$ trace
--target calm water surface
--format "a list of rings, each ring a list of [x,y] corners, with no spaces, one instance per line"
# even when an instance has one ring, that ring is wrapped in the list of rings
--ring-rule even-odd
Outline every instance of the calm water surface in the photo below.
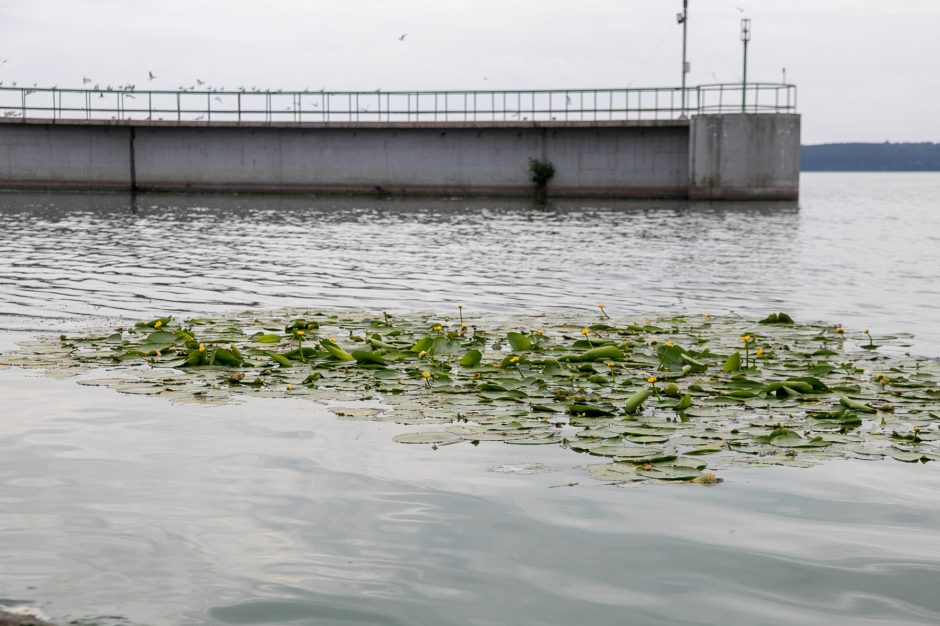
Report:
[[[436,451],[391,443],[396,425],[342,421],[308,402],[257,399],[231,407],[189,407],[4,369],[0,374],[0,605],[34,605],[61,622],[116,624],[936,624],[940,618],[940,469],[896,463],[836,462],[812,469],[731,470],[720,487],[644,485],[623,489],[595,484],[574,466],[586,461],[557,449],[494,445],[444,447]],[[0,195],[0,348],[37,332],[72,331],[115,319],[301,305],[391,310],[448,310],[458,301],[477,311],[524,314],[559,308],[591,310],[600,301],[612,312],[710,311],[760,315],[772,310],[886,332],[914,331],[916,352],[940,356],[940,174],[804,175],[801,203],[566,202],[539,209],[517,201],[267,198],[240,196]],[[529,476],[494,470],[523,463],[543,463],[556,471]]]

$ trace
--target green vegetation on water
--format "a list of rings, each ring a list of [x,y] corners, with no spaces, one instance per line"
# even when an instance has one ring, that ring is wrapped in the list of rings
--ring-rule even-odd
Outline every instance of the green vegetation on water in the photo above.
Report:
[[[925,462],[940,458],[940,361],[899,353],[907,337],[877,336],[830,325],[796,323],[783,312],[752,322],[732,316],[673,316],[614,321],[599,304],[599,315],[587,323],[568,315],[499,319],[465,315],[462,305],[452,316],[419,314],[370,316],[362,313],[306,310],[195,319],[180,324],[168,317],[81,336],[41,337],[0,358],[0,365],[39,368],[54,376],[80,376],[79,384],[107,386],[124,393],[158,395],[174,401],[220,404],[245,396],[297,397],[320,401],[380,400],[386,408],[333,408],[343,418],[391,421],[423,428],[394,437],[398,443],[436,445],[498,441],[515,445],[556,445],[604,460],[586,466],[593,478],[618,484],[645,480],[717,483],[716,471],[730,466],[757,465],[809,466],[831,458]]]

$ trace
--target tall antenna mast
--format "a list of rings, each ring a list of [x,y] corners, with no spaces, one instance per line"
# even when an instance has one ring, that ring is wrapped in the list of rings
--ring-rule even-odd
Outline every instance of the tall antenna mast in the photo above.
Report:
[[[677,14],[677,22],[683,26],[682,54],[681,95],[681,118],[687,118],[687,104],[686,81],[687,75],[690,69],[687,60],[687,33],[688,11],[688,0],[683,0],[683,11]]]
[[[743,64],[742,87],[742,112],[745,112],[746,108],[747,71],[747,52],[748,44],[751,38],[751,28],[750,24],[751,20],[748,18],[743,18],[741,21],[741,39],[743,43]]]

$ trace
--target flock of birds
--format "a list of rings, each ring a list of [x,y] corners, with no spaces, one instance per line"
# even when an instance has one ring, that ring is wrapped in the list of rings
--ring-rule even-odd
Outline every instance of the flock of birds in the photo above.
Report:
[[[108,84],[103,86],[87,76],[82,76],[82,85],[90,91],[101,92],[118,92],[129,94],[135,92],[137,88],[136,84],[130,83],[115,86]],[[179,85],[176,91],[183,92],[215,93],[226,92],[225,86],[216,87],[208,84],[203,80],[197,77],[194,84],[188,86]],[[262,89],[255,86],[239,86],[235,91],[239,93],[285,93],[282,89],[272,90],[268,88]],[[325,93],[325,87],[321,87],[318,91],[313,91],[307,86],[301,93]],[[159,78],[152,70],[148,70],[147,77],[148,82]],[[38,83],[33,83],[32,87],[26,90],[27,95],[38,90]],[[404,42],[407,36],[407,32],[396,38],[400,42]],[[23,88],[15,81],[11,81],[9,86]],[[0,59],[0,65],[6,64],[10,59]],[[58,89],[58,85],[53,85],[50,89]],[[98,98],[103,98],[104,94],[100,92]],[[4,81],[0,81],[0,87],[4,86]],[[375,89],[376,94],[382,89]],[[221,102],[221,97],[215,99]],[[93,83],[93,87],[86,87]],[[127,97],[133,98],[132,94]]]
[[[239,86],[233,90],[227,91],[225,86],[214,86],[209,84],[201,78],[196,78],[194,84],[177,86],[176,91],[203,94],[209,94],[218,93],[212,99],[219,103],[224,103],[222,96],[235,93],[256,94],[280,94],[285,93],[282,89],[272,90],[268,88],[263,89],[256,86]],[[104,99],[106,93],[120,93],[124,98],[135,99],[134,93],[137,92],[137,85],[133,83],[115,85],[109,84],[102,84],[87,76],[83,76],[81,82],[83,89],[89,92],[97,93],[97,98]],[[31,87],[25,87],[12,80],[8,85],[0,79],[0,87],[7,86],[24,90],[25,96],[39,91],[38,83],[33,83]],[[327,93],[325,86],[315,91],[306,86],[303,90],[286,93],[321,94]],[[11,110],[6,110],[1,117],[14,117],[20,115],[19,111]],[[146,79],[149,83],[159,78],[152,70],[148,70]],[[408,32],[397,37],[397,41],[405,42]],[[369,112],[369,108],[361,108],[357,111],[361,113]],[[0,65],[8,63],[9,59],[0,59]],[[373,93],[382,93],[382,88],[377,88]],[[57,90],[59,85],[54,85],[48,89]],[[289,106],[284,110],[292,111],[293,107]],[[319,107],[319,103],[313,103],[313,107]],[[205,116],[195,117],[197,121]],[[483,81],[488,81],[488,77],[483,77]]]

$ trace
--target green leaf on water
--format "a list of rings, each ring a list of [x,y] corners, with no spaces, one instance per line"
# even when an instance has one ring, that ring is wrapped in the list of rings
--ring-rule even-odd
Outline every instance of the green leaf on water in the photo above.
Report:
[[[507,338],[514,351],[526,351],[532,349],[532,344],[530,340],[527,336],[515,331],[507,332]]]
[[[478,366],[482,360],[482,352],[475,349],[470,349],[459,359],[459,364],[463,367],[469,368]]]

